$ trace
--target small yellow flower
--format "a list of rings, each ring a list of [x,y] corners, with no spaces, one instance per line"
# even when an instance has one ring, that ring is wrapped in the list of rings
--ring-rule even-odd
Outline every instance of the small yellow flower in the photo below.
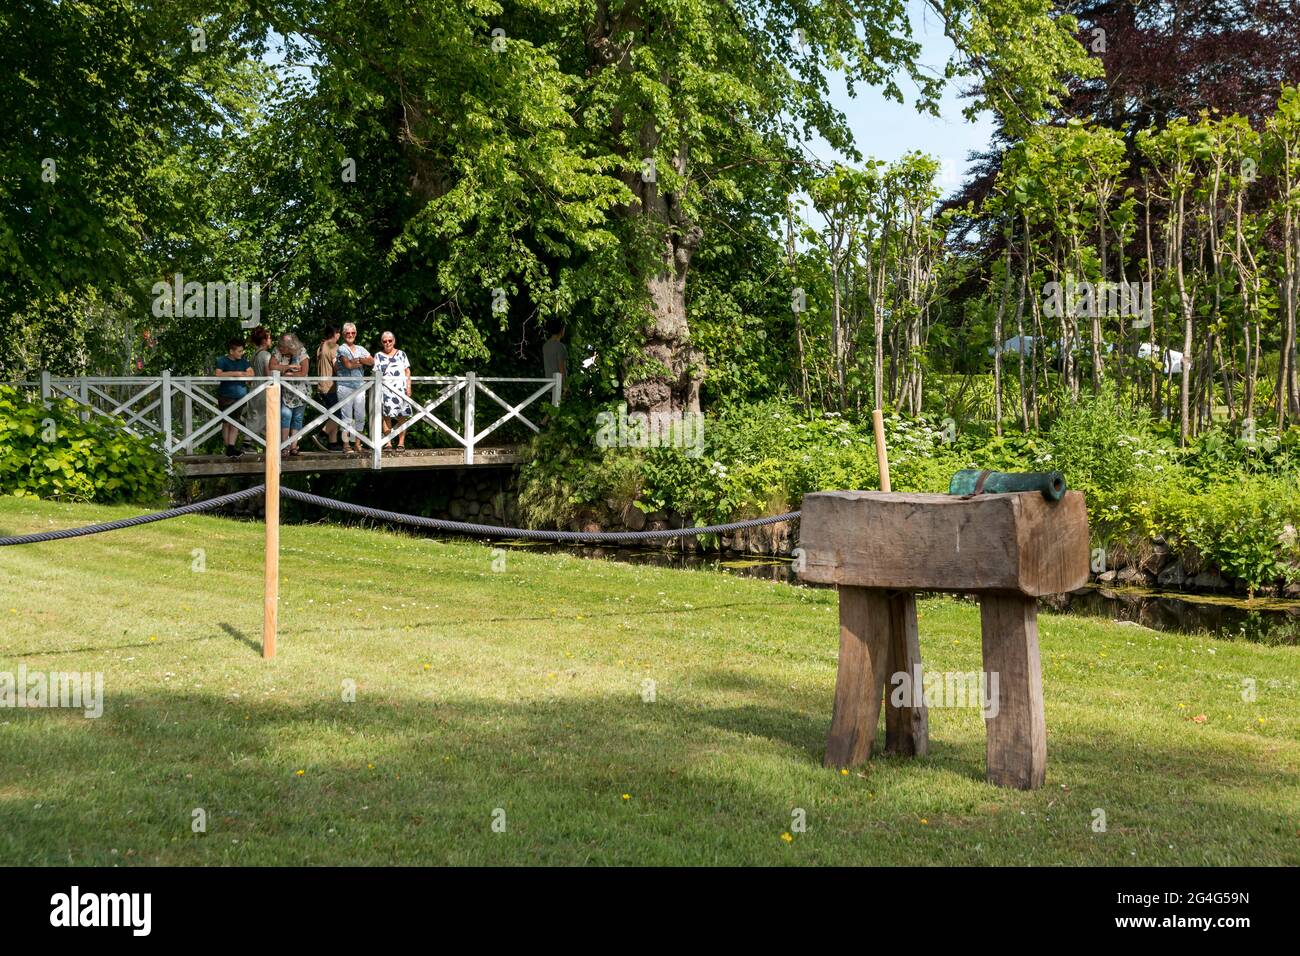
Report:
[[[1258,723],[1262,725],[1266,723],[1266,718],[1262,717],[1258,718]]]
[[[793,836],[788,832],[783,832],[779,838],[788,844],[793,842]]]
[[[929,825],[928,823],[928,819],[924,818],[920,818],[920,823],[923,825]]]
[[[625,793],[620,797],[624,801],[628,801],[632,798],[630,798],[630,794]]]
[[[423,664],[423,669],[427,671],[428,670],[430,669],[431,665],[427,663]]]
[[[841,768],[840,772],[842,776],[846,776],[850,773],[849,772],[847,768]]]
[[[369,769],[373,770],[375,765],[372,763],[368,763],[368,769]]]
[[[300,769],[296,771],[296,776],[300,777],[305,775],[305,771],[306,770]]]

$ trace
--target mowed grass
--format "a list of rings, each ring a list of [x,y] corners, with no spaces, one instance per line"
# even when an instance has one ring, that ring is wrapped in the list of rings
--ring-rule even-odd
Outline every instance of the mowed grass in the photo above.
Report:
[[[0,710],[0,864],[1300,864],[1300,650],[1165,634],[1083,618],[1041,615],[1049,762],[1046,788],[1031,793],[999,789],[984,782],[984,727],[976,709],[932,709],[930,757],[881,758],[845,775],[820,766],[836,677],[837,619],[834,593],[699,572],[665,570],[510,550],[498,572],[490,544],[433,541],[383,531],[320,525],[284,527],[279,657],[260,659],[262,527],[254,523],[193,517],[76,540],[0,549],[0,670],[103,672],[106,710],[97,721],[66,710]],[[928,670],[969,671],[980,667],[978,610],[945,598],[921,603],[922,650]],[[135,509],[60,505],[0,497],[0,535],[71,526],[135,513]],[[206,833],[192,832],[197,809],[206,812]],[[1255,701],[1242,700],[1246,680],[1254,681]]]

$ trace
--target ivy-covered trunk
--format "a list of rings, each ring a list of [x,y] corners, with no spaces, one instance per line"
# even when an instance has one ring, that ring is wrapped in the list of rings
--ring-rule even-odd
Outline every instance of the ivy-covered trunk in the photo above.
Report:
[[[629,362],[625,371],[624,396],[630,410],[652,413],[699,412],[699,388],[703,370],[702,353],[691,344],[686,305],[686,284],[691,261],[703,231],[683,213],[678,195],[658,189],[658,181],[648,181],[638,174],[630,184],[639,201],[627,213],[642,218],[656,240],[659,252],[657,268],[642,277],[650,305],[639,356]],[[684,180],[687,160],[684,149],[673,161],[674,172]]]
[[[702,353],[691,344],[686,307],[686,285],[691,262],[703,231],[687,214],[680,194],[661,186],[661,173],[671,173],[672,183],[687,184],[689,153],[684,143],[670,156],[670,170],[660,170],[655,164],[662,161],[662,136],[653,119],[631,129],[622,106],[614,106],[609,117],[613,152],[625,161],[621,178],[635,199],[618,209],[635,250],[641,248],[641,239],[648,238],[654,253],[647,258],[633,252],[630,271],[645,293],[645,313],[632,316],[640,341],[639,352],[625,361],[623,391],[629,410],[654,414],[699,411],[699,387],[703,372]],[[593,20],[585,34],[590,78],[612,69],[625,78],[634,72],[633,52],[652,37],[656,28],[672,34],[670,23],[650,28],[632,3],[613,10],[607,0],[597,0]],[[671,87],[671,76],[657,77],[665,87]],[[637,90],[636,83],[620,84],[624,90]],[[639,36],[640,42],[627,42],[628,36]]]

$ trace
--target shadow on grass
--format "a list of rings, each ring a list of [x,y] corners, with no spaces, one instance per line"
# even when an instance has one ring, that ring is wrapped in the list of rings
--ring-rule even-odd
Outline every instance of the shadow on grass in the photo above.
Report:
[[[675,703],[650,705],[626,696],[553,697],[522,701],[402,697],[373,702],[241,700],[190,691],[111,696],[99,721],[50,710],[6,714],[5,759],[0,765],[0,864],[107,863],[389,864],[393,863],[820,864],[1152,862],[1150,854],[1132,860],[1124,820],[1169,862],[1296,862],[1291,810],[1277,799],[1300,780],[1267,764],[1263,754],[1144,745],[1111,733],[1058,735],[1051,744],[1048,788],[1028,794],[983,785],[982,740],[933,741],[934,757],[911,761],[874,759],[861,773],[844,776],[820,767],[827,718],[784,709],[775,683],[762,690],[774,703],[711,709]],[[1108,843],[1088,837],[1089,808],[1108,805],[1117,832]],[[790,825],[791,807],[809,807],[810,829],[794,851],[778,838]],[[193,809],[203,807],[211,823],[203,835],[191,831]],[[1025,813],[1070,821],[1069,826],[1028,822]],[[498,808],[508,815],[506,834],[490,828]],[[979,859],[966,852],[973,838],[985,848]],[[917,829],[916,820],[928,814],[937,826]],[[1005,812],[975,815],[976,803]],[[1072,796],[1057,784],[1067,778],[1079,793]]]
[[[16,660],[73,654],[97,653],[111,651],[157,648],[160,643],[146,640],[119,644],[90,644],[58,649],[43,649],[24,653],[6,654]],[[261,656],[261,644],[229,624],[223,622],[218,625],[224,633],[253,649]],[[216,639],[215,634],[188,638],[168,637],[162,644],[188,644],[203,643]]]
[[[222,630],[229,635],[253,650],[260,656],[262,649],[260,641],[255,640],[236,628],[232,625],[226,622],[221,622],[219,625]]]

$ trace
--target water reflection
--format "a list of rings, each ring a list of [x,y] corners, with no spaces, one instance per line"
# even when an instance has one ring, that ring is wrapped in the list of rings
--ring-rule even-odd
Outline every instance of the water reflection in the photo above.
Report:
[[[1238,639],[1273,644],[1295,644],[1300,642],[1300,601],[1250,600],[1138,590],[1114,590],[1098,587],[1089,587],[1079,592],[1053,596],[1042,601],[1044,606],[1070,613],[1135,623],[1155,630],[1188,633],[1208,633],[1223,639]]]

